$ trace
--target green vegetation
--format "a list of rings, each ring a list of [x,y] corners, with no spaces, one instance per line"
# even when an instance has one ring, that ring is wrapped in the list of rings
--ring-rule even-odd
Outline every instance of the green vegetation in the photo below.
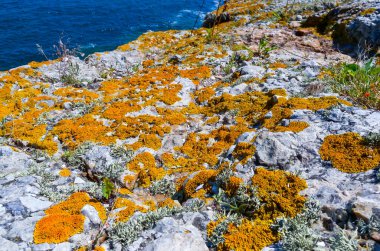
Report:
[[[104,178],[102,184],[102,194],[104,198],[108,200],[115,189],[115,187],[113,183],[107,178]]]
[[[263,58],[264,58],[268,57],[270,52],[277,49],[277,47],[275,45],[271,44],[269,39],[266,37],[264,37],[260,39],[258,46],[257,55]]]
[[[193,211],[197,211],[204,206],[204,202],[200,200],[194,200],[190,205],[183,207],[166,207],[158,208],[157,210],[148,212],[144,214],[141,214],[133,218],[126,222],[117,223],[113,228],[110,234],[110,238],[125,245],[129,245],[138,238],[143,231],[152,228],[157,222],[165,217],[169,217],[179,213]]]
[[[369,134],[363,137],[364,139],[364,143],[369,146],[374,147],[380,147],[380,133],[370,132]]]
[[[175,183],[166,176],[162,179],[157,181],[152,182],[152,183],[149,188],[149,191],[152,195],[163,194],[171,196],[175,194],[176,190],[175,185]]]
[[[348,233],[344,230],[339,228],[339,229],[335,236],[330,240],[331,242],[331,250],[336,251],[357,251],[358,249],[358,243],[356,239],[356,236],[348,236]]]
[[[317,242],[321,237],[312,229],[311,225],[316,222],[319,218],[320,206],[316,201],[310,200],[305,203],[305,208],[302,213],[301,213],[294,218],[285,218],[278,220],[274,227],[278,228],[280,233],[282,237],[282,241],[281,241],[283,249],[289,251],[295,251],[302,250],[309,251],[314,250]]]
[[[332,89],[337,92],[341,94],[346,95],[350,97],[356,102],[366,107],[380,110],[380,66],[376,64],[374,58],[363,63],[356,63],[350,64],[344,63],[331,68],[331,75],[332,81],[330,81]]]

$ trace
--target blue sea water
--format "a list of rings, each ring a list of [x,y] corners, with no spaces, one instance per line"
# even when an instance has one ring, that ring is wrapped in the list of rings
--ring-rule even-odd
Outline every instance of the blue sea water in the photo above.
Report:
[[[49,58],[54,58],[54,51],[53,46],[61,39],[67,42],[70,47],[79,47],[81,51],[87,54],[97,51],[103,51],[115,49],[119,45],[129,42],[148,30],[189,29],[200,26],[205,13],[215,9],[216,5],[215,0],[91,0],[0,0],[0,70],[8,69],[25,64],[33,60],[38,61],[44,60],[36,45],[41,46]],[[197,16],[201,16],[196,24]]]

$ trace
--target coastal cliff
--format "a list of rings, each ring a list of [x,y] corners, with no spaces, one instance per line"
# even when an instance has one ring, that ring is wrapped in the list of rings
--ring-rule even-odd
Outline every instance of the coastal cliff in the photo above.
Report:
[[[380,250],[380,71],[377,53],[380,43],[380,1],[362,1],[327,3],[319,1],[264,1],[230,0],[206,16],[203,29],[149,32],[113,51],[96,53],[82,59],[62,44],[58,60],[36,62],[0,73],[0,250],[193,250]]]

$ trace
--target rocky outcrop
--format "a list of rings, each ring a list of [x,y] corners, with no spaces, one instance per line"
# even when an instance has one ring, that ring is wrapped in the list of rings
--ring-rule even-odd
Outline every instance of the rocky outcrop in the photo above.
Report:
[[[137,39],[110,52],[96,53],[83,60],[70,56],[52,61],[31,64],[0,73],[0,211],[0,249],[13,250],[212,250],[275,250],[294,247],[290,250],[330,250],[343,242],[354,250],[367,246],[379,247],[380,197],[379,169],[380,149],[364,140],[372,133],[380,133],[380,112],[357,105],[349,98],[332,92],[327,81],[332,73],[326,69],[333,65],[352,62],[352,58],[335,49],[332,41],[310,29],[299,29],[298,25],[313,9],[334,8],[329,5],[309,6],[310,1],[297,1],[301,6],[289,20],[279,15],[289,1],[254,2],[246,0],[234,0],[224,7],[226,18],[219,24],[211,14],[205,20],[214,25],[214,37],[204,29],[184,31],[148,32]],[[378,10],[362,13],[369,6],[378,6],[378,2],[364,2],[353,7],[340,6],[325,16],[322,11],[305,21],[328,32],[331,24],[345,24],[345,32],[352,42],[359,43],[359,37],[376,45],[378,33],[372,26],[377,20]],[[347,239],[360,233],[360,239]]]
[[[311,16],[302,24],[307,27],[311,26],[318,27],[319,32],[325,34],[332,33],[333,38],[339,43],[344,44],[350,43],[358,45],[362,47],[374,47],[376,48],[380,46],[380,2],[376,1],[367,1],[365,2],[353,3],[342,5],[332,9],[333,10],[319,12]]]

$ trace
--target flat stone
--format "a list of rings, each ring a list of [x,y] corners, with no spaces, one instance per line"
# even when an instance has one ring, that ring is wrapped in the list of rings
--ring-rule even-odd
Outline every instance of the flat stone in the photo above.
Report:
[[[64,242],[64,243],[57,244],[54,248],[53,251],[69,251],[73,250],[73,246],[72,244],[68,242]]]
[[[35,224],[41,217],[39,216],[35,216],[37,217],[29,217],[25,219],[20,221],[16,221],[12,223],[11,228],[8,232],[6,237],[14,239],[20,239],[23,241],[32,243],[33,239],[33,235]]]
[[[48,201],[44,201],[31,196],[27,196],[23,197],[20,197],[20,200],[23,205],[32,212],[34,212],[44,210],[50,207],[53,203]]]
[[[162,234],[159,238],[148,244],[142,251],[166,251],[171,250],[192,251],[196,250],[199,251],[207,251],[209,250],[205,243],[203,239],[200,231],[195,227],[191,225],[186,226],[177,228],[176,227],[175,232],[171,232]]]
[[[19,249],[18,245],[17,244],[10,241],[4,238],[0,237],[0,249],[6,251],[18,251]]]
[[[99,216],[99,214],[97,210],[92,206],[87,204],[81,209],[81,213],[85,216],[90,220],[92,224],[99,225],[100,225],[102,221],[101,220]]]

